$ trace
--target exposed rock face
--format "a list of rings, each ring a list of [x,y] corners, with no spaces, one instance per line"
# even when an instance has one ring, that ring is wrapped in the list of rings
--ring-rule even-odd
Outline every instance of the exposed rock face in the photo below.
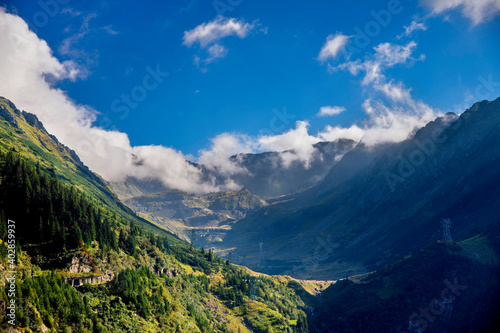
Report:
[[[221,228],[245,217],[247,213],[266,206],[266,202],[255,195],[251,194],[247,189],[235,192],[222,192],[209,194],[200,196],[195,196],[178,190],[151,194],[129,199],[125,201],[127,205],[139,214],[151,219],[186,239],[190,239],[190,230],[200,228]]]
[[[71,273],[88,273],[92,271],[92,268],[90,260],[87,257],[83,256],[74,256],[71,261],[68,268],[68,272]]]
[[[20,113],[19,111],[12,102],[2,97],[0,97],[0,101],[1,101],[11,108],[10,109],[5,106],[0,104],[0,117],[2,117],[8,122],[12,125],[11,126],[17,129],[21,129],[16,119],[16,113],[19,117]]]
[[[269,198],[273,196],[288,195],[311,186],[321,181],[331,168],[349,151],[357,144],[351,140],[342,139],[334,142],[321,142],[314,145],[314,149],[309,165],[299,161],[287,163],[283,156],[293,152],[272,152],[256,154],[241,154],[233,156],[229,159],[237,163],[248,171],[232,176],[233,180],[244,187],[242,191],[213,193],[199,196],[176,190],[166,188],[158,179],[147,179],[141,180],[130,177],[121,182],[110,182],[113,189],[126,205],[140,215],[165,227],[182,238],[192,241],[191,231],[198,231],[201,235],[198,246],[221,242],[229,225],[243,218],[248,214],[267,205],[260,197],[275,201],[283,198]],[[192,164],[201,169],[202,176],[223,184],[225,178],[218,174],[216,170],[209,170],[202,165]],[[210,234],[206,233],[210,229]]]

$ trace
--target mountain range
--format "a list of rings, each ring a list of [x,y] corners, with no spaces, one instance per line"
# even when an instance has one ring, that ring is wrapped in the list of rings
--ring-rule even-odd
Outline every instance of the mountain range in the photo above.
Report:
[[[371,270],[442,238],[441,220],[446,217],[453,221],[452,232],[454,238],[461,239],[489,225],[497,217],[500,197],[500,170],[497,166],[500,156],[500,99],[491,102],[485,101],[477,103],[460,115],[447,114],[429,123],[403,142],[375,147],[368,147],[362,142],[349,152],[333,167],[322,181],[309,189],[294,195],[288,200],[263,207],[235,224],[224,239],[224,245],[242,254],[256,252],[257,244],[263,241],[270,272],[300,276],[300,272],[294,272],[293,267],[309,267],[303,264],[310,258],[320,257],[320,268],[313,270],[303,269],[302,277],[329,279],[335,279]]]
[[[442,238],[441,220],[448,217],[453,223],[453,237],[462,238],[486,226],[497,213],[500,175],[495,166],[500,156],[498,145],[499,131],[500,99],[490,102],[478,102],[460,115],[448,113],[416,130],[403,142],[368,146],[362,141],[357,144],[348,140],[315,144],[317,159],[307,168],[299,162],[288,168],[278,164],[280,152],[232,156],[230,160],[238,160],[250,172],[236,177],[237,182],[245,185],[247,196],[258,194],[265,200],[253,205],[231,212],[201,203],[205,197],[184,193],[175,200],[169,199],[173,194],[153,180],[141,181],[131,179],[112,185],[122,199],[142,216],[154,220],[185,239],[195,237],[198,245],[213,247],[216,251],[238,263],[272,274],[288,274],[296,277],[332,280],[373,270]],[[259,267],[260,243],[266,260],[266,267]]]
[[[11,101],[0,97],[0,305],[8,301],[8,268],[16,267],[16,322],[11,326],[7,312],[0,311],[0,330],[15,332],[176,332],[497,332],[499,325],[500,261],[499,198],[500,170],[496,165],[500,157],[500,100],[479,102],[459,115],[448,113],[414,131],[406,141],[375,146],[343,140],[315,145],[316,156],[310,165],[280,164],[280,152],[234,156],[229,159],[242,163],[249,172],[240,176],[241,190],[196,195],[165,187],[155,179],[141,180],[131,178],[110,183],[87,168],[75,153],[48,133],[35,115],[17,109]],[[8,229],[13,220],[16,224],[15,261],[8,257]],[[452,240],[443,232],[442,219],[450,219]],[[205,173],[215,172],[199,165]]]

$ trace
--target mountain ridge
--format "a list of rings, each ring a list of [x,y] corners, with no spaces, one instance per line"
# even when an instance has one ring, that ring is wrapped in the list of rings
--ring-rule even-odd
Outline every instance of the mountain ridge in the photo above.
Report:
[[[276,267],[295,256],[295,265],[301,265],[301,261],[314,254],[319,239],[329,239],[330,253],[322,263],[325,273],[315,272],[327,280],[343,277],[345,264],[337,261],[342,259],[354,268],[348,275],[363,272],[412,251],[413,246],[418,248],[433,240],[439,239],[439,219],[449,217],[456,221],[455,234],[460,237],[474,228],[463,219],[475,217],[490,220],[495,213],[497,191],[492,184],[498,183],[499,174],[495,172],[494,163],[500,156],[500,152],[493,142],[499,142],[498,132],[500,99],[495,101],[477,103],[449,124],[443,120],[432,123],[415,133],[413,138],[398,144],[390,145],[369,158],[368,168],[363,167],[352,174],[336,179],[333,173],[342,168],[350,171],[348,161],[365,148],[361,145],[345,155],[321,184],[303,193],[295,200],[268,206],[238,222],[228,233],[224,240],[227,246],[239,248],[242,253],[248,251],[259,242],[267,243],[267,260],[275,260]],[[428,130],[442,126],[447,140],[435,141],[436,149],[428,156],[418,145],[416,139],[430,138]],[[395,188],[392,192],[386,177],[388,171],[396,176]],[[464,212],[473,204],[464,204],[468,197],[476,206],[473,214]],[[287,225],[295,225],[294,231],[286,235]],[[489,222],[475,221],[477,228]],[[411,164],[405,174],[410,158],[414,159],[415,165]],[[420,235],[420,239],[411,239],[415,232]],[[398,235],[399,241],[395,243],[392,235]],[[334,267],[338,267],[340,273],[332,273]],[[446,190],[452,190],[455,195],[447,195]],[[273,272],[288,272],[282,269]],[[290,252],[292,247],[294,251],[293,257]],[[484,200],[474,199],[474,195]]]

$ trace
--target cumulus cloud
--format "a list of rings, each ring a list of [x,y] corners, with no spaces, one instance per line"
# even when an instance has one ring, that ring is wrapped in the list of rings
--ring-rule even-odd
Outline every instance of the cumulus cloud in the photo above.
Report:
[[[416,46],[413,42],[400,46],[389,44],[381,44],[375,48],[374,55],[339,65],[338,70],[346,70],[355,75],[364,72],[363,87],[381,93],[394,103],[390,107],[376,99],[367,99],[362,106],[367,115],[367,120],[349,127],[329,126],[314,134],[310,134],[310,124],[306,121],[298,121],[295,127],[281,134],[256,137],[232,133],[223,133],[212,139],[208,149],[199,151],[198,162],[204,165],[206,169],[215,171],[225,182],[208,179],[196,165],[188,161],[194,158],[174,149],[162,146],[131,146],[127,134],[112,130],[107,130],[93,126],[98,111],[74,102],[63,91],[52,86],[50,82],[78,78],[78,69],[71,60],[63,62],[54,57],[47,43],[36,36],[22,19],[0,9],[0,44],[2,48],[0,55],[0,76],[9,80],[0,80],[0,94],[10,99],[20,108],[36,114],[44,124],[48,131],[75,151],[88,166],[108,180],[120,180],[128,176],[159,179],[168,187],[195,193],[238,189],[239,185],[230,179],[232,175],[248,172],[240,164],[238,159],[229,159],[231,155],[269,151],[279,151],[282,164],[286,167],[295,162],[303,163],[307,167],[315,156],[314,144],[323,141],[333,141],[344,138],[375,144],[388,141],[402,141],[417,125],[424,125],[435,113],[430,107],[412,98],[410,91],[402,83],[386,78],[384,70],[396,65],[413,61],[412,53]],[[190,42],[206,45],[212,56],[216,57],[224,51],[216,46],[221,37],[237,34],[235,26],[246,24],[239,21],[232,21],[229,28],[219,29],[205,27],[189,37]],[[334,113],[335,106],[324,113]],[[210,32],[218,38],[208,37]]]
[[[327,125],[323,131],[318,134],[318,137],[323,141],[335,141],[339,139],[348,139],[357,142],[361,141],[365,133],[365,130],[357,125],[355,124],[347,128],[339,126],[335,126]]]
[[[204,165],[211,170],[224,174],[229,175],[246,172],[247,171],[236,162],[229,159],[231,156],[243,153],[251,153],[255,151],[256,145],[255,140],[250,137],[245,135],[226,133],[221,133],[211,140],[210,149],[200,150],[199,155],[198,162]]]
[[[343,33],[337,33],[334,35],[329,35],[321,50],[317,58],[318,60],[323,62],[330,59],[334,59],[339,53],[339,52],[343,51],[345,47],[348,42],[350,37],[342,34]]]
[[[347,110],[345,109],[347,108],[340,106],[324,106],[322,107],[321,107],[319,112],[318,112],[317,116],[330,116],[337,115]]]
[[[184,32],[183,44],[189,47],[196,43],[200,43],[200,47],[204,48],[211,44],[229,36],[237,36],[240,38],[245,38],[255,25],[253,24],[246,23],[242,20],[238,20],[231,18],[218,17],[214,20],[207,23],[203,23],[191,30]]]
[[[368,117],[360,128],[356,124],[349,128],[327,127],[321,137],[330,140],[338,135],[348,136],[352,138],[358,138],[371,147],[384,142],[397,142],[405,140],[415,129],[423,126],[428,122],[436,118],[440,113],[421,101],[413,98],[410,88],[405,87],[404,83],[388,77],[384,74],[387,69],[403,64],[411,65],[417,61],[426,59],[423,54],[416,58],[412,56],[417,46],[413,40],[405,44],[382,43],[374,47],[374,52],[360,59],[345,62],[333,68],[333,72],[343,70],[350,72],[353,76],[357,76],[361,73],[365,74],[360,82],[366,94],[372,96],[364,101],[362,108]]]
[[[74,150],[90,168],[109,180],[118,180],[126,176],[134,176],[140,178],[154,177],[162,180],[166,186],[196,193],[219,190],[226,188],[201,181],[201,171],[186,160],[190,157],[176,150],[161,146],[146,146],[132,147],[127,134],[116,131],[109,131],[91,126],[96,118],[97,111],[83,105],[76,104],[61,90],[53,87],[46,79],[51,76],[55,80],[71,79],[77,77],[76,70],[71,62],[61,62],[54,57],[51,50],[45,41],[41,40],[29,29],[27,24],[18,16],[6,13],[4,9],[0,9],[0,44],[2,48],[0,55],[0,76],[9,79],[0,80],[0,94],[10,99],[20,108],[36,114],[50,133],[54,134],[59,140]]]
[[[278,136],[253,137],[237,134],[223,133],[212,139],[210,147],[199,152],[198,162],[204,165],[206,169],[216,171],[219,176],[227,176],[223,184],[207,178],[198,167],[188,161],[194,158],[174,149],[158,145],[142,146],[131,146],[127,134],[112,130],[106,130],[92,125],[96,119],[97,111],[73,101],[63,91],[53,87],[46,79],[49,75],[53,81],[76,78],[75,68],[70,61],[61,63],[53,54],[48,44],[30,31],[27,24],[19,17],[0,10],[0,44],[2,48],[0,55],[0,75],[10,80],[0,80],[0,94],[10,99],[20,108],[36,114],[50,133],[54,134],[59,140],[76,151],[85,164],[108,180],[118,181],[130,176],[141,179],[152,178],[161,180],[167,187],[178,189],[193,193],[204,193],[213,191],[238,189],[240,186],[231,180],[231,175],[247,171],[235,161],[229,159],[231,155],[269,150],[289,150],[282,155],[289,162],[293,160],[307,161],[312,150],[312,145],[321,139],[307,134],[308,123],[299,123],[296,129]]]
[[[263,136],[258,139],[258,149],[262,151],[276,151],[281,152],[280,156],[281,156],[284,167],[289,167],[293,161],[299,161],[304,163],[307,168],[309,166],[315,149],[312,145],[322,140],[317,137],[309,135],[308,131],[309,127],[309,123],[305,121],[298,121],[296,124],[296,128],[282,134],[273,136]]]
[[[201,63],[209,64],[217,59],[225,57],[228,52],[227,48],[222,45],[220,41],[225,38],[231,36],[235,36],[241,39],[247,37],[250,32],[256,28],[257,23],[248,23],[243,20],[237,20],[233,18],[225,18],[220,16],[212,21],[205,23],[203,23],[191,30],[184,32],[183,41],[183,45],[190,47],[198,43],[200,49],[202,50],[206,49],[207,55],[202,58],[198,55],[195,56],[195,64],[199,67]]]
[[[420,3],[430,8],[433,15],[438,15],[453,9],[461,9],[462,15],[472,21],[473,25],[477,25],[492,19],[500,14],[500,0],[420,0]]]

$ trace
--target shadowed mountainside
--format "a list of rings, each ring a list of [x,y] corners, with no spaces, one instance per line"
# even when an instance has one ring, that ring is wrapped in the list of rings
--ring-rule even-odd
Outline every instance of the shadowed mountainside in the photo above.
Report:
[[[291,274],[298,277],[334,279],[365,272],[409,253],[415,248],[419,248],[441,238],[440,219],[451,218],[453,222],[452,234],[457,240],[486,226],[497,216],[500,205],[500,172],[497,166],[500,156],[500,98],[492,102],[485,101],[477,103],[458,117],[448,114],[428,124],[409,139],[401,143],[372,148],[360,144],[346,155],[331,170],[322,182],[288,200],[264,207],[235,224],[224,240],[223,246],[235,249],[235,255],[258,256],[257,244],[263,241],[268,267],[266,272]]]

